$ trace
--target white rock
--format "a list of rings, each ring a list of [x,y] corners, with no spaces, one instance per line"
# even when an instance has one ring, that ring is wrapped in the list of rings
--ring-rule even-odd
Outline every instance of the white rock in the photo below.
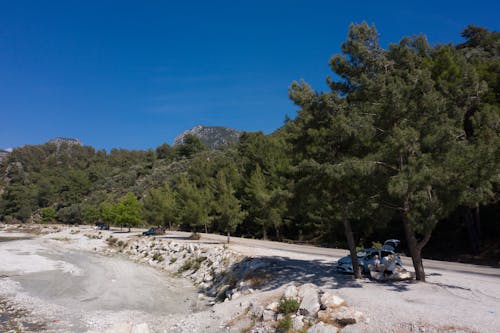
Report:
[[[298,296],[298,288],[292,285],[290,286],[289,286],[285,289],[283,297],[286,299],[296,299]]]
[[[353,310],[353,309],[343,306],[336,311],[332,313],[332,319],[336,321],[341,325],[350,325],[361,322],[364,316],[362,312]]]
[[[321,298],[321,303],[324,307],[325,308],[333,308],[338,307],[345,303],[344,299],[343,299],[331,291],[327,291],[329,292],[324,293]]]
[[[300,315],[296,316],[297,317],[292,318],[292,326],[295,331],[297,331],[302,330],[304,326],[303,319],[304,317]]]
[[[303,315],[314,317],[320,309],[319,297],[318,288],[306,288],[302,294],[302,300],[299,306],[299,313]],[[300,289],[299,294],[300,296]]]
[[[264,310],[263,315],[263,321],[271,321],[275,320],[275,312],[271,310]]]
[[[273,302],[266,306],[266,310],[270,310],[276,312],[277,312],[279,305],[279,303],[275,301],[276,302]]]
[[[336,333],[338,332],[338,328],[334,326],[328,325],[322,322],[318,322],[307,330],[307,333]]]
[[[317,292],[317,293],[319,292],[319,288],[315,285],[311,283],[308,283],[303,285],[298,288],[298,295],[301,299],[302,298],[304,297],[306,293],[308,293],[313,290]]]

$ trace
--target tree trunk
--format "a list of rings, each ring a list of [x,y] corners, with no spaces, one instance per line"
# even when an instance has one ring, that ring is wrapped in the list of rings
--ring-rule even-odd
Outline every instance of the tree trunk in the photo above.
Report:
[[[204,224],[205,229],[205,233],[208,234],[208,230],[207,223]]]
[[[262,228],[263,228],[262,231],[263,235],[263,239],[265,240],[269,239],[267,237],[267,230],[265,225],[263,225]]]
[[[353,235],[351,225],[347,218],[347,216],[345,212],[343,212],[343,222],[345,233],[345,234],[350,252],[352,263],[354,275],[356,279],[361,279],[362,277],[358,261],[357,262],[357,257],[354,238]]]
[[[421,254],[421,250],[423,246],[419,246],[413,230],[408,219],[407,212],[403,211],[402,217],[406,239],[407,241],[416,275],[416,279],[419,281],[425,282],[425,274]]]
[[[227,235],[227,244],[231,243],[230,242],[230,233],[228,230]]]
[[[463,207],[463,214],[465,225],[467,229],[467,234],[470,242],[471,250],[474,255],[478,255],[480,252],[480,238],[479,215],[479,207],[472,209],[468,207]]]

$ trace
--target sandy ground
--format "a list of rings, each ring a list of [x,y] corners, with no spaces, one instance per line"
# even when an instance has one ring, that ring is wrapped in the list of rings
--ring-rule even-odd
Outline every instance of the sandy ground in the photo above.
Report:
[[[224,323],[236,315],[243,298],[206,309],[191,283],[143,265],[139,265],[119,256],[107,257],[91,252],[103,246],[103,241],[84,237],[85,229],[73,235],[68,228],[59,233],[0,243],[0,295],[26,307],[33,315],[43,318],[48,324],[46,331],[69,332],[101,331],[121,323],[147,323],[153,332],[224,332]],[[312,282],[323,288],[336,290],[351,306],[365,313],[370,320],[361,329],[368,332],[500,332],[500,269],[450,263],[428,262],[427,275],[428,283],[401,282],[381,283],[366,279],[357,282],[350,276],[335,272],[335,261],[348,252],[335,250],[233,238],[230,248],[245,255],[263,257],[276,262],[273,282],[263,287],[261,293],[272,293],[284,285]],[[226,237],[205,234],[200,242],[220,245]],[[165,238],[181,242],[187,242],[185,233],[169,232]],[[102,232],[123,239],[134,237],[133,233]],[[26,235],[8,233],[9,237],[21,237]]]

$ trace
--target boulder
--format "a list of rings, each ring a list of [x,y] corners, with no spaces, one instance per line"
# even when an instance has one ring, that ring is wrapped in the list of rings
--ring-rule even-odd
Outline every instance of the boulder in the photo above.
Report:
[[[298,331],[302,330],[304,326],[303,319],[304,317],[300,315],[298,315],[292,318],[292,326],[293,330]]]
[[[275,301],[276,302],[273,302],[266,306],[266,310],[270,310],[276,312],[277,312],[279,307],[279,303]]]
[[[298,288],[292,285],[290,286],[289,286],[285,289],[283,297],[286,299],[297,299],[298,297]]]
[[[323,323],[324,322],[318,322],[307,330],[307,333],[336,333],[340,330],[337,327]]]
[[[344,300],[333,292],[332,291],[328,291],[323,294],[321,298],[321,305],[325,308],[335,308],[340,306],[344,304],[345,302]]]
[[[316,316],[317,312],[320,310],[319,293],[317,288],[308,288],[303,291],[302,295],[302,300],[299,306],[299,314],[312,317]],[[299,290],[299,297],[300,295],[300,291],[303,289]]]
[[[317,293],[319,292],[319,288],[315,285],[311,283],[308,283],[303,285],[298,288],[298,295],[301,299],[302,298],[304,297],[306,293],[310,293],[313,290],[317,292]]]
[[[275,319],[275,312],[271,310],[264,310],[263,313],[263,317],[262,315],[263,321],[274,321]]]
[[[333,312],[331,318],[337,322],[338,324],[343,326],[355,324],[361,322],[364,316],[362,312],[353,310],[353,309],[344,306],[344,307],[339,308],[337,311]]]

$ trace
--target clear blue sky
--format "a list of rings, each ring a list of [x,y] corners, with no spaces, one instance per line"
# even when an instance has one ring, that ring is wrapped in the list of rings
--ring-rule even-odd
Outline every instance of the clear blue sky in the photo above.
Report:
[[[297,108],[288,100],[287,91],[291,81],[303,78],[319,90],[325,90],[325,77],[330,74],[328,59],[339,51],[350,24],[365,21],[376,24],[383,44],[398,41],[402,36],[423,33],[434,43],[461,42],[460,33],[468,24],[482,25],[492,30],[499,30],[499,1],[322,1],[304,0],[152,1],[80,1],[0,0],[0,148],[42,143],[56,136],[80,138],[85,144],[101,149],[119,148],[138,149],[154,148],[165,142],[171,143],[177,134],[198,124],[227,126],[242,130],[271,132],[281,126],[286,115],[294,116]]]

